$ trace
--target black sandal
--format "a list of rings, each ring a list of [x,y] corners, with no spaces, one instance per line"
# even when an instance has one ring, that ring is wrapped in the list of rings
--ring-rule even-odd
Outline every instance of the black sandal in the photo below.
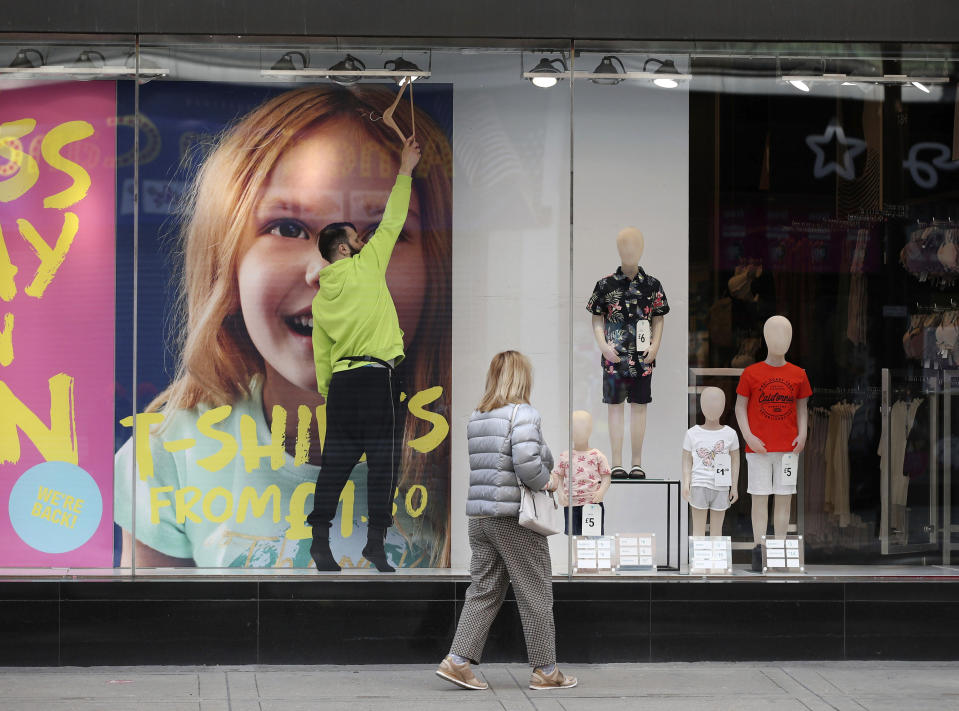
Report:
[[[628,476],[629,479],[646,479],[646,474],[643,469],[638,466],[633,466],[630,470]]]
[[[624,480],[630,478],[627,472],[622,466],[615,466],[611,468],[611,479],[616,480]]]

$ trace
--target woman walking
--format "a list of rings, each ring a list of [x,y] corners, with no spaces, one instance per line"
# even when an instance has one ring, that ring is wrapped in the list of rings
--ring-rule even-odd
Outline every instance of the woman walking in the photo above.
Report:
[[[466,511],[469,518],[468,533],[472,553],[470,568],[471,580],[451,650],[435,673],[463,688],[481,690],[489,686],[475,677],[470,664],[479,664],[491,624],[503,603],[508,585],[512,583],[521,618],[532,673],[529,686],[535,690],[572,688],[578,680],[561,672],[555,664],[555,636],[550,556],[546,537],[518,524],[520,493],[517,478],[530,489],[555,491],[559,480],[551,475],[554,460],[542,437],[539,413],[529,403],[533,369],[528,359],[517,351],[506,351],[493,356],[487,376],[484,395],[467,427],[470,463],[470,483]]]

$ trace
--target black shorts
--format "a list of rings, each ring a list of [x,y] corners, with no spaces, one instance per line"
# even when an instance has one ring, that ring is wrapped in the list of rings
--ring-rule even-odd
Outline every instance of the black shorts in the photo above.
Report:
[[[647,375],[642,375],[635,377],[623,376],[616,373],[611,374],[604,370],[603,385],[603,402],[607,404],[620,404],[627,400],[634,404],[647,404],[651,402],[651,389],[652,371]]]

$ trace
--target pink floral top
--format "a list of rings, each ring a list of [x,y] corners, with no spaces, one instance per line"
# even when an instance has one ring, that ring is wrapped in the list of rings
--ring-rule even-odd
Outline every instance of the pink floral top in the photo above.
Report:
[[[581,506],[592,502],[592,494],[601,488],[602,478],[610,476],[610,468],[604,454],[595,448],[585,451],[564,451],[552,471],[560,477],[560,490],[564,492],[568,491],[568,483],[567,478],[570,474],[570,468],[572,465],[572,495],[571,506]]]

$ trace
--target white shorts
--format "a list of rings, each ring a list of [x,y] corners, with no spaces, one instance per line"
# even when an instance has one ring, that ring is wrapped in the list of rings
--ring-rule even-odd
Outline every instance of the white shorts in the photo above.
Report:
[[[716,490],[701,486],[692,486],[690,492],[689,505],[693,508],[702,510],[707,509],[715,511],[726,511],[729,507],[729,497],[730,487],[725,487],[720,490]]]
[[[796,484],[786,484],[776,481],[777,477],[773,474],[781,469],[783,452],[777,452],[764,454],[758,453],[745,453],[748,469],[748,481],[747,492],[752,495],[796,495]]]

